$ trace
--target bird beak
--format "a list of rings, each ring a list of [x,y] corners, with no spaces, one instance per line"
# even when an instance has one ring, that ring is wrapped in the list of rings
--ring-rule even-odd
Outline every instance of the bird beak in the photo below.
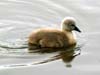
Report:
[[[77,32],[81,32],[81,30],[77,27],[76,26],[74,30],[79,31]]]

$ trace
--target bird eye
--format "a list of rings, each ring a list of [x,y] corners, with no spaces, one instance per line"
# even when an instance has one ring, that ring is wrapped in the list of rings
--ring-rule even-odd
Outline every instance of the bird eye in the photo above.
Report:
[[[71,24],[71,29],[74,29],[75,27],[75,25],[73,24]]]
[[[76,26],[73,24],[71,24],[71,26]]]

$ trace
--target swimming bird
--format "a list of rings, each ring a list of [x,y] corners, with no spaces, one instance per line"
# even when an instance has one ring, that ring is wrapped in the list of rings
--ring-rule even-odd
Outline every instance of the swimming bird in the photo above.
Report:
[[[72,31],[75,30],[79,32],[81,32],[77,26],[76,27],[76,22],[74,18],[70,17],[67,17],[63,19],[61,23],[61,29],[55,29],[51,28],[53,29],[49,28],[44,28],[32,31],[29,36],[28,39],[28,44],[32,46],[34,48],[32,49],[39,48],[59,48],[68,47],[74,45],[76,45],[76,40],[74,36]]]

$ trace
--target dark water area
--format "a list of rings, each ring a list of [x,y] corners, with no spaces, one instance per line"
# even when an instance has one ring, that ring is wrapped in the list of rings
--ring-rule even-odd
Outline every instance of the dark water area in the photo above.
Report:
[[[99,26],[100,20],[100,14],[99,16],[100,10],[100,4],[99,0],[0,0],[0,75],[19,75],[17,74],[32,75],[34,74],[39,75],[67,75],[65,74],[72,75],[100,75],[100,48],[100,44],[99,40],[100,34],[100,24]],[[77,26],[81,29],[82,33],[81,34],[76,32],[75,31],[77,38],[77,44],[76,48],[73,49],[75,50],[69,50],[63,49],[63,51],[52,52],[48,53],[29,53],[28,51],[27,38],[28,36],[31,31],[36,29],[49,27],[52,28],[60,29],[60,25],[62,18],[69,16],[70,16],[75,18],[77,22]]]

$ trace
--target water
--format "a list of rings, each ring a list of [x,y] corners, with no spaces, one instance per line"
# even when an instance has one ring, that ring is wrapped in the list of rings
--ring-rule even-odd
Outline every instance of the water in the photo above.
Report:
[[[72,75],[100,75],[100,54],[99,56],[100,50],[99,52],[100,47],[99,44],[100,44],[99,40],[100,34],[100,24],[99,26],[100,20],[99,22],[100,17],[99,12],[100,14],[100,8],[99,10],[100,5],[99,0],[0,0],[0,74],[5,75],[19,75],[17,74],[32,75],[34,74],[39,75],[49,75],[53,74],[62,75],[67,75],[65,74]],[[75,55],[79,54],[71,63],[71,65],[70,64],[66,66],[66,65],[65,61],[61,60],[60,56],[59,58],[60,53],[46,53],[42,54],[34,53],[28,53],[26,42],[27,42],[27,38],[30,32],[35,29],[42,28],[50,27],[53,28],[60,28],[60,23],[63,18],[67,16],[70,16],[76,18],[78,27],[81,29],[82,33],[76,33],[78,38],[78,43],[81,44],[86,44],[81,47],[81,54],[80,53],[80,51],[72,52],[71,51],[72,55],[77,54]],[[34,62],[37,65],[33,65]],[[16,48],[17,46],[17,50]]]

